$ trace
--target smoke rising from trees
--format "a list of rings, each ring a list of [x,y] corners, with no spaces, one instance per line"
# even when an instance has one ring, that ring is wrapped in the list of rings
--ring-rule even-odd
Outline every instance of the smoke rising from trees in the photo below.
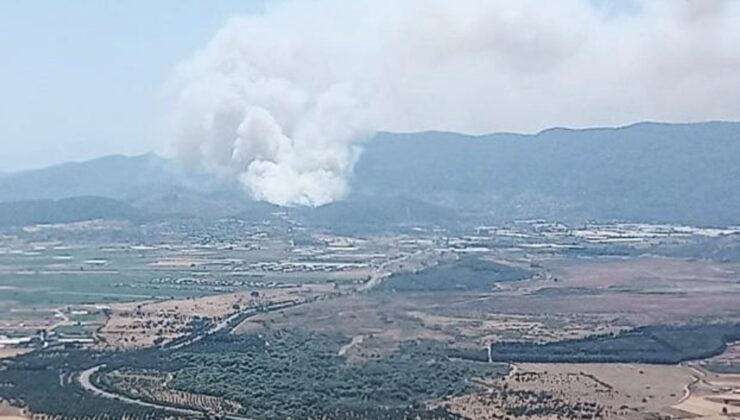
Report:
[[[237,178],[258,199],[282,205],[323,205],[347,195],[353,167],[360,157],[362,146],[375,132],[443,130],[470,133],[501,131],[535,132],[553,126],[577,127],[625,124],[641,120],[686,121],[740,118],[740,1],[641,1],[613,3],[600,1],[468,0],[355,0],[289,0],[269,4],[263,14],[231,18],[206,46],[180,64],[166,87],[168,102],[167,128],[171,153],[214,171]]]

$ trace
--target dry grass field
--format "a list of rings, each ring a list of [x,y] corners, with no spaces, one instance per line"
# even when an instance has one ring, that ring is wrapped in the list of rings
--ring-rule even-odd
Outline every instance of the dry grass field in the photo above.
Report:
[[[26,420],[32,418],[26,414],[24,410],[12,406],[0,400],[0,420]]]
[[[360,360],[392,352],[403,341],[422,339],[438,340],[452,346],[473,347],[484,347],[497,340],[524,340],[541,342],[580,337],[595,333],[606,333],[618,330],[623,327],[613,325],[612,320],[597,316],[552,315],[525,315],[459,310],[452,313],[446,309],[453,300],[461,297],[411,297],[400,294],[350,296],[317,302],[272,313],[261,314],[245,321],[234,330],[235,334],[252,334],[270,330],[297,328],[340,334],[350,337],[363,337],[344,353],[351,360]]]
[[[555,261],[552,266],[552,274],[560,279],[565,287],[582,287],[624,290],[639,290],[643,292],[693,292],[710,292],[715,290],[740,289],[737,279],[740,269],[737,265],[661,257],[613,258]]]
[[[252,296],[250,292],[243,292],[197,298],[118,304],[111,306],[112,314],[98,334],[105,340],[100,346],[109,349],[128,349],[152,346],[159,337],[164,343],[181,336],[188,324],[197,317],[206,318],[216,322],[221,321],[237,310],[284,301],[305,301],[327,295],[333,290],[332,284],[324,283],[322,284],[304,284],[296,287],[264,290],[260,290],[258,296]]]
[[[595,334],[608,334],[639,325],[696,321],[700,319],[740,319],[740,290],[738,286],[736,266],[662,258],[629,259],[548,260],[548,275],[506,284],[506,288],[485,292],[368,293],[317,302],[250,318],[234,331],[241,334],[260,332],[265,329],[298,328],[339,333],[349,337],[364,337],[346,352],[349,358],[360,358],[393,350],[401,340],[434,339],[456,346],[482,346],[499,341],[519,341],[544,342],[580,338]]]
[[[686,388],[686,396],[674,407],[693,418],[710,420],[719,419],[725,419],[735,416],[740,416],[740,374],[719,374],[710,372],[697,367],[692,368],[694,379]]]
[[[372,355],[387,354],[395,350],[398,343],[405,340],[424,339],[446,340],[448,336],[441,332],[423,328],[420,321],[406,312],[414,307],[411,301],[407,305],[395,299],[377,298],[367,295],[356,295],[312,303],[272,313],[261,314],[245,321],[234,330],[234,334],[251,334],[260,332],[266,329],[277,330],[288,328],[298,328],[330,333],[337,333],[350,337],[363,336],[362,341],[346,351],[346,355],[350,360],[363,359]]]
[[[543,262],[547,275],[528,281],[511,284],[511,288],[503,292],[468,298],[449,299],[446,310],[451,312],[461,310],[471,311],[476,306],[483,312],[560,315],[573,313],[617,319],[628,325],[637,325],[696,321],[697,317],[715,318],[737,318],[740,314],[740,269],[737,265],[654,257],[632,259],[610,258],[576,260],[572,259],[554,259]]]
[[[683,414],[672,407],[684,397],[684,389],[693,379],[691,368],[677,366],[661,366],[637,364],[517,364],[506,378],[493,381],[482,379],[478,382],[481,388],[475,393],[431,404],[445,406],[462,415],[475,419],[493,419],[505,416],[517,416],[511,412],[512,408],[523,407],[531,412],[520,418],[545,419],[569,418],[567,413],[580,416],[598,411],[601,418],[610,419],[641,419],[668,415],[675,416]]]
[[[6,358],[11,358],[20,355],[25,354],[31,351],[30,349],[20,348],[0,348],[0,360]]]

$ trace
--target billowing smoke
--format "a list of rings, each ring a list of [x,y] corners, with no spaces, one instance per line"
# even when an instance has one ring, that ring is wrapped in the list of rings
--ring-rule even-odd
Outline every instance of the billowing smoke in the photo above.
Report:
[[[662,1],[563,0],[558,2],[527,0],[286,0],[269,3],[263,13],[235,18],[226,23],[209,44],[179,66],[168,85],[170,138],[174,153],[217,172],[237,177],[257,199],[283,205],[320,205],[344,197],[362,145],[376,131],[446,130],[473,133],[500,131],[532,132],[553,126],[619,125],[642,120],[679,121],[740,118],[740,2],[728,0]]]

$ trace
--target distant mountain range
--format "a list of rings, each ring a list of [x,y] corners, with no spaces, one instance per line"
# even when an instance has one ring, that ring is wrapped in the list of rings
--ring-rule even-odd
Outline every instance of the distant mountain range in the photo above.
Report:
[[[70,162],[41,169],[8,174],[0,178],[0,201],[7,201],[68,198],[78,196],[102,196],[119,199],[132,200],[157,194],[170,194],[189,191],[210,192],[233,188],[233,184],[201,172],[190,170],[174,162],[153,154],[129,157],[118,155],[109,156],[82,162]]]
[[[326,226],[375,227],[387,225],[444,224],[463,222],[495,222],[534,217],[569,221],[610,220],[686,223],[698,225],[740,225],[740,123],[713,122],[690,124],[641,123],[626,127],[576,130],[556,128],[535,135],[501,134],[471,136],[449,133],[380,134],[367,145],[351,179],[352,194],[345,200],[314,209],[295,209],[290,212],[307,223]],[[0,175],[0,201],[58,199],[82,196],[104,196],[148,214],[218,218],[235,215],[245,218],[268,217],[277,207],[253,201],[236,183],[189,169],[153,154],[132,157],[112,156],[79,163],[69,163],[39,170]]]
[[[354,194],[365,198],[389,195],[416,198],[467,213],[486,214],[503,219],[539,217],[581,220],[588,219],[680,222],[698,224],[739,224],[740,218],[740,123],[657,124],[642,123],[626,127],[582,130],[552,129],[533,135],[499,134],[475,137],[446,133],[429,133],[402,135],[381,135],[367,148],[355,171]]]
[[[141,211],[121,201],[103,197],[74,197],[56,200],[51,199],[7,202],[0,202],[0,226],[28,225],[58,223],[67,223],[98,219],[116,219],[135,220],[144,216]]]

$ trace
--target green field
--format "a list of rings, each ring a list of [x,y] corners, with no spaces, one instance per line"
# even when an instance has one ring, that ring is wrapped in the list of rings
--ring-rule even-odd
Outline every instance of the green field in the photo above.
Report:
[[[194,296],[202,296],[209,293],[201,288],[180,288],[150,284],[151,279],[164,275],[184,275],[185,273],[172,272],[168,273],[142,271],[138,272],[99,273],[95,272],[46,274],[12,274],[0,275],[0,286],[7,287],[2,294],[4,300],[10,300],[18,305],[27,306],[56,306],[63,305],[108,303],[151,299],[174,298],[184,298]]]
[[[5,268],[0,274],[1,301],[12,301],[15,307],[40,307],[82,304],[101,304],[149,299],[182,298],[207,295],[216,291],[209,291],[202,287],[153,284],[152,280],[160,278],[178,278],[192,276],[191,268],[177,269],[152,267],[148,264],[161,258],[161,252],[146,252],[123,250],[110,251],[93,248],[77,248],[75,249],[34,251],[26,254],[8,253],[0,255],[0,266]],[[96,261],[105,260],[105,264],[95,264]]]

